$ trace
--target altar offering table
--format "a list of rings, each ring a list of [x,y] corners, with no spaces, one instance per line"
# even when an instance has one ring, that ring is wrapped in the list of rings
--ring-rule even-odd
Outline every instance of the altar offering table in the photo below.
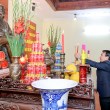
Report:
[[[28,85],[20,83],[20,81],[12,81],[12,79],[10,78],[2,78],[4,79],[0,79],[0,110],[42,110],[41,107],[41,97],[38,90],[33,89],[32,90],[30,85]],[[69,94],[68,105],[68,110],[94,110],[94,102],[93,93],[93,89],[91,84],[79,84],[79,85],[75,87],[71,90]]]

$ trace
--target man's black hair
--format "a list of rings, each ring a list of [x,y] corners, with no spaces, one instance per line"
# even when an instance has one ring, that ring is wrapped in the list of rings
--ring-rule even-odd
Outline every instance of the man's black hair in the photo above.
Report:
[[[110,61],[110,50],[103,50],[102,52],[106,53],[106,56],[108,56]]]

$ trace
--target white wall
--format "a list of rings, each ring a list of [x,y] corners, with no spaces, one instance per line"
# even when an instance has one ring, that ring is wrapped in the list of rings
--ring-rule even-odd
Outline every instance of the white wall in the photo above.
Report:
[[[42,19],[38,17],[36,16],[38,15],[34,15],[34,17],[30,20],[36,23],[36,32],[39,33],[40,37],[40,42],[42,40],[42,36],[43,28],[43,19]]]
[[[99,61],[99,57],[102,50],[105,49],[110,49],[110,33],[109,35],[99,36],[92,36],[92,34],[91,32],[91,36],[86,36],[84,33],[84,27],[87,25],[95,23],[96,25],[97,21],[95,21],[88,19],[80,19],[77,21],[72,20],[74,19],[51,19],[49,20],[45,20],[43,24],[43,37],[42,42],[47,43],[47,36],[46,32],[51,24],[52,24],[56,27],[57,26],[61,27],[62,31],[63,29],[65,33],[65,45],[66,61],[66,65],[74,61],[74,56],[75,46],[78,42],[80,44],[80,48],[83,43],[85,43],[87,45],[87,49],[89,49],[91,53],[91,59],[98,61]],[[100,19],[99,18],[100,22],[99,21],[100,25],[102,23],[108,25],[110,25],[110,22],[106,19],[103,20],[103,21]]]
[[[66,65],[74,61],[74,58],[75,46],[78,42],[79,44],[81,49],[81,46],[84,42],[87,46],[87,49],[89,49],[91,53],[90,56],[91,59],[97,61],[99,61],[99,57],[101,53],[102,50],[105,49],[109,49],[110,51],[110,33],[109,35],[99,36],[92,36],[92,34],[91,32],[91,36],[86,36],[84,33],[84,27],[90,24],[104,24],[110,26],[110,22],[109,20],[110,18],[108,17],[106,18],[93,19],[87,18],[80,18],[76,21],[75,21],[72,19],[67,19],[61,18],[63,19],[52,19],[44,20],[43,29],[43,37],[42,42],[47,43],[47,36],[46,32],[51,24],[54,24],[52,25],[61,27],[62,31],[63,29],[65,33],[65,48],[66,58],[65,65]],[[96,74],[92,74],[92,79],[93,79],[95,83],[95,88],[96,86]],[[95,73],[95,69],[92,69],[92,73]]]

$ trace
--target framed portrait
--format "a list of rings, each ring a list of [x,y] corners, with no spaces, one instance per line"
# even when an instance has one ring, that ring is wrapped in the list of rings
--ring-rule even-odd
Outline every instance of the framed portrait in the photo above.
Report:
[[[8,18],[8,0],[0,0],[0,4],[4,6],[5,8],[5,19],[7,22]]]

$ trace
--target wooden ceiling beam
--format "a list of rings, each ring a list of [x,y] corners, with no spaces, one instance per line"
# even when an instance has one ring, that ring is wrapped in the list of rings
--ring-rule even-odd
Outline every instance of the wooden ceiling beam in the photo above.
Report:
[[[46,0],[47,2],[51,7],[55,12],[56,10],[56,5],[55,7],[56,3],[56,0]]]
[[[59,11],[70,10],[79,10],[86,9],[101,8],[110,8],[110,0],[81,0],[70,2],[59,2],[59,0],[46,0],[49,4],[49,1],[51,1],[51,2],[53,5],[55,9],[53,9]],[[50,5],[52,8],[51,4]]]
[[[68,2],[60,2],[58,5],[57,3],[56,10],[60,10],[58,11],[63,10],[79,10],[86,9],[99,8],[109,8],[110,6],[110,0],[101,0],[103,1],[99,0],[94,0],[90,1],[82,1]]]

